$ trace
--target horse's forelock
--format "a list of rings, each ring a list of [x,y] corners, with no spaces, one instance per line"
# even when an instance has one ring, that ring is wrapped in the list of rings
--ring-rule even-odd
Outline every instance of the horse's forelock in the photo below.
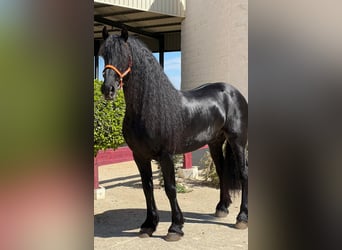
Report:
[[[101,46],[99,51],[99,55],[103,57],[104,59],[109,61],[113,61],[114,56],[116,58],[115,63],[118,64],[113,66],[120,67],[124,67],[126,63],[127,59],[129,55],[129,51],[123,47],[126,42],[118,35],[114,34],[112,35],[111,35],[105,40]]]

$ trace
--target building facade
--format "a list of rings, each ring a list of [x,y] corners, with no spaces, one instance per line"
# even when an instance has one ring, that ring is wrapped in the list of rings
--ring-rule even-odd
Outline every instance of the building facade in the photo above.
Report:
[[[235,86],[248,98],[248,0],[215,0],[211,1],[201,0],[186,0],[186,16],[182,23],[181,30],[181,44],[182,60],[181,67],[182,71],[181,80],[181,87],[183,90],[193,88],[203,83],[221,81],[227,82]]]

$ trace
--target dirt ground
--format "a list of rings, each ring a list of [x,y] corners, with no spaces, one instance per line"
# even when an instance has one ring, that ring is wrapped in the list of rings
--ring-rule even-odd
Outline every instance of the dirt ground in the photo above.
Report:
[[[248,249],[248,229],[240,230],[233,228],[240,204],[240,194],[233,198],[233,202],[230,207],[230,213],[226,218],[218,219],[213,216],[219,196],[219,190],[204,185],[198,182],[192,182],[190,186],[193,191],[188,193],[180,193],[177,195],[179,204],[183,212],[185,219],[185,224],[183,230],[185,234],[183,238],[177,242],[168,242],[163,239],[171,223],[171,216],[169,203],[163,188],[155,188],[154,192],[156,202],[159,212],[160,222],[156,231],[151,238],[138,238],[139,227],[145,219],[146,210],[145,207],[145,200],[142,188],[139,174],[134,162],[123,163],[104,166],[99,167],[100,185],[106,188],[106,198],[102,200],[94,200],[94,249],[98,250],[125,249],[142,249],[146,250],[157,249]],[[154,182],[156,185],[159,183],[157,166],[153,164]]]

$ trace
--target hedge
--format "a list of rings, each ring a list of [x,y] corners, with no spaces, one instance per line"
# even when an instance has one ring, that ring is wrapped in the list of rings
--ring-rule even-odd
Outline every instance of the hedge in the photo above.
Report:
[[[103,82],[99,80],[95,79],[94,82],[94,156],[96,156],[99,150],[111,149],[115,149],[124,143],[124,139],[122,133],[122,124],[124,116],[125,110],[125,104],[123,92],[122,90],[119,90],[115,99],[115,101],[107,101],[104,99],[100,89]]]

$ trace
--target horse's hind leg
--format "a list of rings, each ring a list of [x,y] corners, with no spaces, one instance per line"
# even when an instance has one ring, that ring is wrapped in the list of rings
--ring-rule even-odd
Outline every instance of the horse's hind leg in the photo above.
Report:
[[[171,206],[172,214],[172,223],[164,240],[171,241],[176,241],[180,239],[184,234],[182,230],[184,222],[183,215],[179,207],[177,200],[176,194],[175,173],[173,160],[171,154],[167,153],[163,153],[160,157],[160,163],[163,176],[164,180],[165,190]]]
[[[232,138],[228,138],[230,143],[235,157],[236,163],[239,169],[239,177],[241,182],[242,190],[242,196],[240,208],[240,211],[237,217],[236,228],[241,229],[247,228],[248,222],[248,168],[246,156],[246,140],[236,137]]]
[[[228,208],[231,202],[231,198],[229,192],[227,179],[225,176],[227,175],[226,170],[227,172],[227,168],[225,168],[225,161],[222,147],[225,140],[224,135],[222,138],[217,140],[217,141],[208,144],[209,146],[210,153],[216,168],[217,173],[219,178],[220,190],[220,199],[216,207],[215,217],[226,217],[228,214]]]
[[[141,225],[141,229],[139,233],[139,237],[143,238],[152,236],[153,232],[155,231],[158,224],[159,220],[158,212],[156,206],[153,193],[153,181],[152,176],[151,161],[138,156],[134,153],[134,159],[138,167],[141,177],[143,189],[146,201],[147,210],[147,214],[145,222]]]

